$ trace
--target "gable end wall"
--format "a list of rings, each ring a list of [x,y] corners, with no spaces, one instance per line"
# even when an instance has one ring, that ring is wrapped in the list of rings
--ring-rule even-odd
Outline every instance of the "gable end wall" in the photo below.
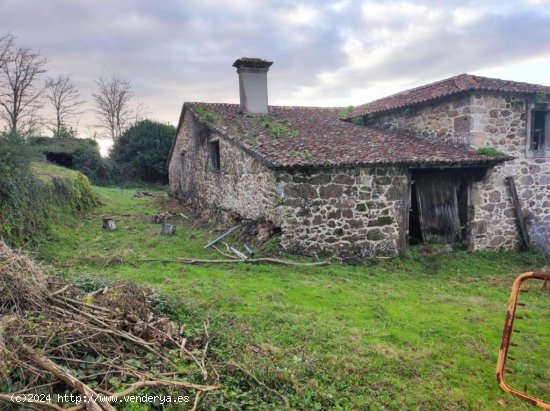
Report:
[[[472,148],[487,147],[494,147],[516,159],[498,165],[488,172],[482,181],[473,184],[473,194],[474,218],[472,224],[471,244],[473,249],[514,249],[519,245],[520,239],[511,197],[505,178],[513,175],[523,207],[533,214],[538,222],[550,228],[550,157],[529,158],[526,154],[528,141],[527,136],[527,97],[489,93],[473,93],[469,95],[447,99],[433,104],[407,110],[403,109],[390,113],[369,118],[369,125],[384,129],[389,129],[443,143],[468,146]]]
[[[177,137],[169,165],[170,194],[178,198],[190,201],[195,207],[212,208],[217,208],[238,213],[242,218],[254,220],[264,219],[278,225],[275,203],[276,205],[278,195],[275,191],[275,173],[248,154],[214,131],[210,132],[188,111],[185,116]],[[208,163],[208,141],[219,141],[220,161],[220,170],[213,170]],[[185,157],[182,162],[181,152],[185,153]]]

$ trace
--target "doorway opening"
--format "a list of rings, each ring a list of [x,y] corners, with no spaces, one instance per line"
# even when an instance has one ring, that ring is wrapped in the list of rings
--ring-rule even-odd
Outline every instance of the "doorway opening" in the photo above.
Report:
[[[467,239],[468,222],[470,218],[470,185],[465,170],[437,170],[428,169],[411,171],[411,177],[412,181],[410,195],[409,226],[409,244],[414,245],[422,243],[445,244],[460,243]]]

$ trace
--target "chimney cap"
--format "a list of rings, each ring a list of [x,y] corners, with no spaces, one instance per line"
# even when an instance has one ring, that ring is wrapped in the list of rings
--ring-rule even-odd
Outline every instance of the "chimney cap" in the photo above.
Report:
[[[238,59],[233,63],[233,67],[240,68],[248,68],[267,69],[274,63],[272,62],[258,58],[241,57],[243,58]]]

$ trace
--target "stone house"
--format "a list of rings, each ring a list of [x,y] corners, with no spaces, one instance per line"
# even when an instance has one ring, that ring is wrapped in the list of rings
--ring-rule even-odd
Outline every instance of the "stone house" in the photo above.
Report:
[[[184,103],[175,139],[168,162],[171,195],[193,202],[195,206],[231,211],[244,220],[263,220],[281,232],[281,246],[291,252],[311,255],[325,250],[344,256],[394,256],[413,243],[462,243],[473,249],[514,249],[520,242],[515,212],[504,177],[513,176],[524,207],[539,220],[550,225],[550,99],[550,87],[492,79],[464,74],[403,92],[354,108],[332,108],[267,106],[267,72],[272,62],[242,57],[234,63],[239,75],[240,104]],[[478,151],[479,147],[490,147],[497,150]]]

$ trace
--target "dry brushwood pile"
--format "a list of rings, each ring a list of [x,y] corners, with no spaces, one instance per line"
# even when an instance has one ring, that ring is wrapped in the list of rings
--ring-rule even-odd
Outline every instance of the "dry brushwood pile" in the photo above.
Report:
[[[142,393],[144,388],[164,396],[189,396],[189,408],[196,409],[202,393],[217,389],[219,376],[207,357],[209,341],[208,328],[205,323],[202,337],[190,342],[184,336],[184,330],[155,310],[150,292],[132,283],[126,282],[84,293],[75,285],[45,274],[26,256],[12,250],[0,240],[0,409],[18,409],[26,398],[34,402],[25,405],[30,409],[79,410],[114,410],[116,402],[131,394]],[[70,394],[86,399],[87,403],[67,400]]]

